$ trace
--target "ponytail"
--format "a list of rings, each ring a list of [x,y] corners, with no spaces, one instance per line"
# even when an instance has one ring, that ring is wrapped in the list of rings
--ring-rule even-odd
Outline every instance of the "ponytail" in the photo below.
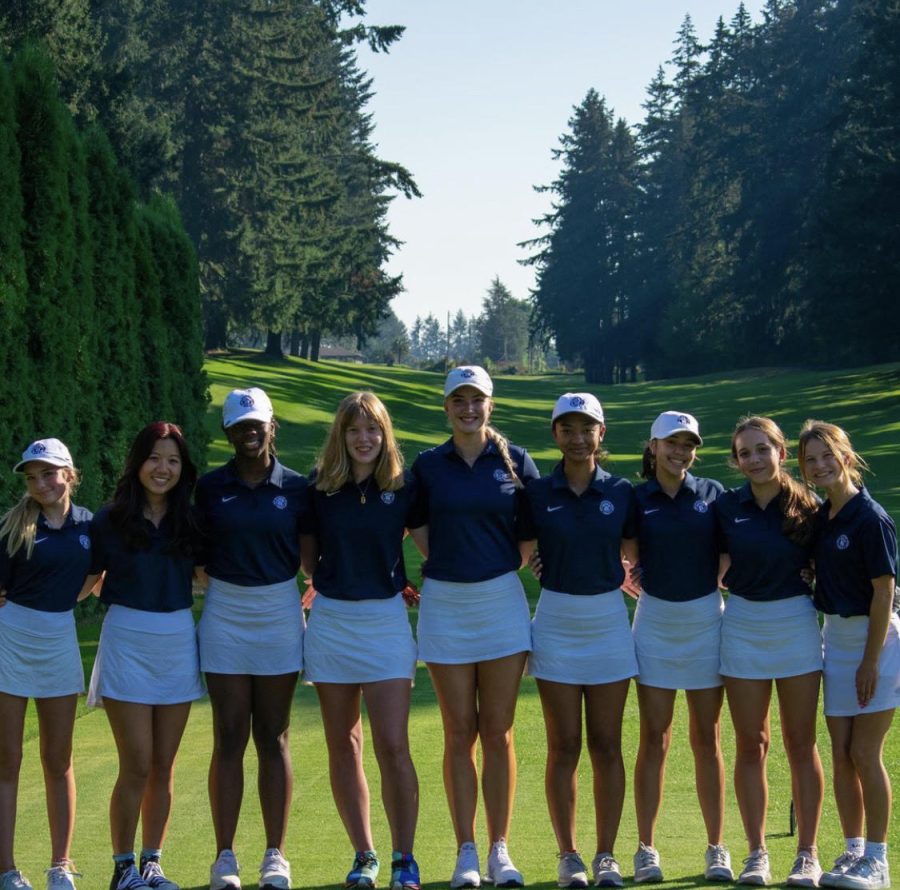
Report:
[[[650,448],[649,441],[644,446],[642,456],[642,463],[640,473],[640,477],[644,479],[650,479],[655,477],[656,465],[656,460]]]
[[[487,426],[486,431],[489,441],[493,442],[499,453],[513,484],[516,489],[523,489],[524,485],[516,472],[515,466],[509,452],[509,445],[508,440],[504,437],[493,427]]]
[[[4,515],[0,527],[0,540],[6,537],[6,553],[11,558],[23,545],[26,549],[26,558],[30,560],[32,553],[36,535],[37,520],[40,513],[40,506],[31,496],[26,494],[21,498],[19,502]]]
[[[819,503],[809,488],[794,478],[786,469],[782,468],[780,472],[781,493],[779,505],[783,516],[782,532],[791,542],[800,546],[806,546],[811,542],[814,531],[814,519],[818,512]]]

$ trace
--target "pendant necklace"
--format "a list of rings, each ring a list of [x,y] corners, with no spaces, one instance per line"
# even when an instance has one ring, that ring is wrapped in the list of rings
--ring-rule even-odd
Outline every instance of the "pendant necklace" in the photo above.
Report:
[[[366,494],[371,483],[372,475],[369,475],[366,480],[365,488],[361,488],[359,483],[354,482],[359,492],[360,496],[360,504],[366,504]]]

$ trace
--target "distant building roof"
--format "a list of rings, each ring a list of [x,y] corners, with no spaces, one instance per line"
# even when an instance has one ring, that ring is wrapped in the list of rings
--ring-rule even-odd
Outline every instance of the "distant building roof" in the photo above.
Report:
[[[364,359],[363,353],[338,347],[334,347],[322,345],[319,351],[319,355],[320,359],[327,359],[362,363]]]

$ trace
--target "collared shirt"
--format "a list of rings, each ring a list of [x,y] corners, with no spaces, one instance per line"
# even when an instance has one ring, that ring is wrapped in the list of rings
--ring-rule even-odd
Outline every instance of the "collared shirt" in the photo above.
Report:
[[[756,503],[749,482],[739,488],[726,491],[716,502],[716,513],[722,549],[730,555],[731,565],[724,578],[725,585],[731,593],[753,601],[774,601],[802,595],[811,596],[811,590],[801,577],[801,570],[809,567],[813,545],[801,546],[790,541],[781,531],[783,516],[780,506],[780,495],[773,498],[763,511]]]
[[[865,489],[861,489],[838,512],[832,519],[828,518],[830,503],[826,501],[821,507],[814,551],[816,577],[815,604],[823,612],[847,617],[869,615],[873,593],[872,580],[884,576],[897,577],[898,555],[897,533],[894,521],[878,503],[874,501]]]
[[[725,488],[715,480],[695,477],[688,472],[674,499],[664,491],[655,477],[634,488],[638,504],[638,536],[643,589],[653,596],[672,602],[684,602],[707,595],[717,589],[719,556],[715,503]]]
[[[320,595],[342,600],[386,599],[403,590],[407,582],[402,553],[402,543],[413,501],[414,485],[412,473],[404,471],[405,485],[394,491],[381,491],[373,476],[359,486],[351,480],[335,492],[315,489],[315,472],[310,476],[311,508],[309,521],[303,529],[317,536],[319,548],[319,561],[313,574],[313,586]]]
[[[417,483],[416,502],[409,524],[413,528],[428,524],[429,557],[423,567],[425,576],[439,580],[468,583],[490,579],[518,569],[521,563],[518,540],[524,536],[517,534],[516,517],[521,508],[522,492],[514,487],[502,458],[493,442],[489,441],[471,468],[456,451],[451,438],[444,444],[420,453],[412,468]],[[509,444],[509,454],[518,476],[524,483],[539,476],[535,463],[523,448]]]
[[[164,515],[158,527],[147,519],[143,520],[150,539],[147,549],[133,549],[127,545],[120,529],[111,521],[108,504],[99,510],[93,521],[93,553],[91,574],[107,571],[99,598],[107,605],[120,605],[147,612],[170,612],[192,607],[192,592],[193,558],[179,555],[172,547],[172,525],[170,517]]]
[[[542,563],[541,586],[554,591],[576,595],[592,595],[613,590],[621,585],[625,576],[621,561],[621,543],[623,538],[633,538],[637,536],[635,488],[626,480],[612,475],[597,466],[593,481],[581,495],[576,495],[569,486],[561,463],[554,468],[551,475],[529,483],[526,489],[526,525],[538,539],[538,548]]]
[[[0,588],[5,588],[8,599],[18,605],[39,611],[52,612],[64,612],[74,609],[86,577],[90,573],[92,540],[90,526],[92,515],[87,509],[72,504],[61,528],[50,528],[43,514],[38,514],[34,546],[30,560],[26,556],[26,549],[23,545],[10,558],[7,554],[7,538],[0,539]]]
[[[208,575],[226,582],[244,586],[263,586],[282,582],[297,576],[300,564],[299,534],[303,517],[309,507],[308,483],[304,476],[282,465],[277,459],[273,458],[269,477],[254,488],[248,485],[236,474],[233,460],[200,478],[196,490],[196,503],[211,539],[206,566]]]

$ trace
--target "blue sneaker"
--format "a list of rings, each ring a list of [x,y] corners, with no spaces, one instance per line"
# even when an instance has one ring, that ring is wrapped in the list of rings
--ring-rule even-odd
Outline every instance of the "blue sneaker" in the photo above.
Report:
[[[390,890],[420,890],[420,883],[419,866],[411,854],[397,855],[392,859],[391,881]]]
[[[350,871],[347,875],[344,887],[350,888],[360,888],[360,890],[371,890],[375,888],[380,866],[377,854],[374,850],[356,852],[353,864]]]

